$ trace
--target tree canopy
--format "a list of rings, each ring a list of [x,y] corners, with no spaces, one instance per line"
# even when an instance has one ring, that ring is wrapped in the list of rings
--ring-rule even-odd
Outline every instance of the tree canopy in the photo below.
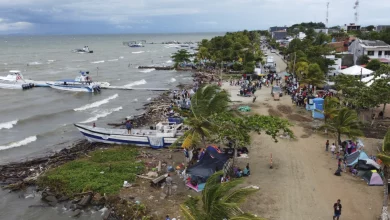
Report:
[[[183,49],[182,49],[178,51],[172,55],[173,60],[175,63],[175,68],[177,68],[179,64],[187,62],[191,62],[190,59],[191,55],[187,50]]]
[[[382,64],[378,59],[374,59],[372,60],[367,64],[366,68],[371,70],[375,71],[379,70]]]

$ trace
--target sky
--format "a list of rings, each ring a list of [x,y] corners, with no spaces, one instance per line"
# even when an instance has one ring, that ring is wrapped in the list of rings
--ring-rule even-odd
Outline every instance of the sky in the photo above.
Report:
[[[354,5],[356,0],[0,0],[0,34],[104,34],[127,33],[170,33],[193,32],[212,32],[267,29],[271,26],[289,26],[296,23],[307,22],[325,22],[326,16],[326,2],[329,2],[329,26],[341,25],[354,22]],[[369,25],[390,24],[390,17],[388,13],[390,9],[390,0],[360,0],[358,24],[365,26]]]

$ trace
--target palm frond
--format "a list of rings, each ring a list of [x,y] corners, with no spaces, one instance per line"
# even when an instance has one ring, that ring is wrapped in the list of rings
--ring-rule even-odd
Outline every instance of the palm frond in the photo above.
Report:
[[[193,214],[189,208],[184,204],[180,204],[180,208],[183,214],[185,219],[190,220],[198,220],[197,216],[193,215]]]
[[[383,164],[388,165],[390,165],[390,157],[389,155],[384,153],[381,153],[377,155],[377,159],[378,157],[381,161],[382,159]]]
[[[248,213],[244,213],[244,214],[237,216],[231,217],[230,220],[267,220],[264,218],[258,217],[254,215]]]
[[[258,191],[260,189],[250,188],[241,188],[243,189],[239,189],[235,190],[224,197],[223,200],[228,203],[236,203],[238,204],[242,202],[250,195]]]

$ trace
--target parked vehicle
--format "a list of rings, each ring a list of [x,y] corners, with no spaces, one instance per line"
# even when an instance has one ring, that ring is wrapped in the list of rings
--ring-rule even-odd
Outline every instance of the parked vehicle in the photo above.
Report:
[[[276,67],[275,66],[272,66],[269,68],[269,72],[272,73],[276,73]]]
[[[278,100],[280,99],[278,98],[283,96],[283,92],[280,86],[272,86],[271,93],[272,97],[274,97],[274,100]]]

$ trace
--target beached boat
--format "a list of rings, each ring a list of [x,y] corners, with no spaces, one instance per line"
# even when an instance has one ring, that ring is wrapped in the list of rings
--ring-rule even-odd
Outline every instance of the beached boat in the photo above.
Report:
[[[93,51],[88,49],[90,48],[88,46],[84,46],[84,48],[80,49],[75,49],[71,51],[74,53],[84,54],[87,53],[93,53]]]
[[[93,84],[75,84],[74,81],[68,81],[70,82],[65,82],[61,84],[49,84],[50,87],[54,89],[66,91],[79,92],[87,92],[91,93],[96,92],[100,92],[101,88],[97,85]]]
[[[178,140],[176,139],[183,134],[179,129],[181,128],[182,124],[176,124],[168,122],[161,122],[156,125],[156,130],[144,129],[132,129],[130,135],[126,129],[111,129],[101,128],[80,124],[75,124],[76,128],[83,134],[88,141],[93,142],[97,142],[111,144],[126,144],[140,146],[148,146],[154,148],[159,148],[168,147]]]

